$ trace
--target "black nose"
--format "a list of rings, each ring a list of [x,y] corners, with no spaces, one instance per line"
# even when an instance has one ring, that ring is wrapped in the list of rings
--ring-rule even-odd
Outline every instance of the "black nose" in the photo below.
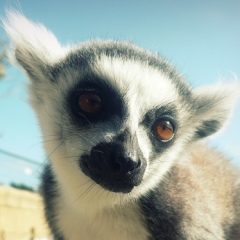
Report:
[[[93,180],[104,188],[113,192],[118,192],[127,193],[131,192],[133,188],[139,185],[142,181],[143,177],[146,167],[146,161],[143,159],[142,163],[139,159],[136,161],[129,157],[124,148],[121,144],[117,143],[101,143],[92,148],[90,155],[83,155],[80,160],[80,166],[82,171]]]
[[[103,143],[105,144],[100,144],[94,147],[91,151],[90,158],[95,162],[94,166],[98,168],[98,171],[100,166],[101,171],[108,171],[108,174],[115,175],[115,177],[123,177],[127,175],[131,175],[134,171],[138,169],[141,165],[140,160],[135,161],[126,155],[126,153],[122,145],[118,144],[110,143]]]

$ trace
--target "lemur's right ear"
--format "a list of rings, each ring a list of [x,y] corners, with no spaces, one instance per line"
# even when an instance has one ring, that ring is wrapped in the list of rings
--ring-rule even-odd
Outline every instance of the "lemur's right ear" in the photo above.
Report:
[[[194,99],[193,104],[195,112],[192,117],[192,123],[196,124],[195,129],[195,139],[199,139],[207,137],[215,133],[224,128],[224,127],[230,118],[232,112],[237,102],[240,97],[240,84],[237,82],[230,84],[217,84],[210,86],[194,90],[193,93]]]
[[[19,64],[27,73],[30,78],[37,81],[42,80],[47,78],[51,78],[50,70],[50,66],[57,62],[66,54],[67,48],[63,48],[58,41],[54,35],[41,24],[36,24],[30,21],[18,12],[10,10],[6,12],[7,18],[2,20],[5,30],[9,36],[12,46],[12,50],[8,53],[11,61]]]

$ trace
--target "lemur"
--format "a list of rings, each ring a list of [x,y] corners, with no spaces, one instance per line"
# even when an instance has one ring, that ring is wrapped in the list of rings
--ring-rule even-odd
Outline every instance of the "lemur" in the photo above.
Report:
[[[193,89],[185,79],[168,61],[156,54],[142,49],[129,42],[110,40],[94,40],[76,45],[62,46],[53,34],[42,25],[32,22],[16,11],[9,11],[3,21],[3,25],[11,40],[12,45],[11,59],[22,68],[30,80],[29,88],[30,100],[38,118],[42,132],[45,150],[49,160],[42,176],[41,190],[45,205],[45,215],[53,236],[55,240],[224,240],[240,240],[240,172],[224,156],[206,145],[206,139],[224,127],[231,113],[240,92],[239,83],[227,84],[219,84]]]

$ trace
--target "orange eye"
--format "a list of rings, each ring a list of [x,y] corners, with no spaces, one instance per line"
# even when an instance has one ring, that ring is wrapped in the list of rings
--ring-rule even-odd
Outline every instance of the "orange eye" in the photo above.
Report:
[[[83,94],[82,94],[79,98],[78,102],[81,109],[86,112],[89,113],[96,113],[100,112],[103,106],[103,104],[101,98],[94,92],[88,92]]]
[[[174,134],[173,124],[172,126],[171,122],[163,120],[164,121],[160,121],[155,124],[155,132],[160,139],[164,141],[168,141],[171,140]]]

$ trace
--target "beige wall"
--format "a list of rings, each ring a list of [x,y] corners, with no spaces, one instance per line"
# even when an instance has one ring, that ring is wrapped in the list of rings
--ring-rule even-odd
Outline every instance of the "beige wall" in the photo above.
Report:
[[[50,239],[49,230],[48,232],[47,226],[44,220],[43,213],[43,208],[41,198],[37,193],[33,193],[28,191],[15,189],[10,187],[0,186],[0,240],[37,240]]]

